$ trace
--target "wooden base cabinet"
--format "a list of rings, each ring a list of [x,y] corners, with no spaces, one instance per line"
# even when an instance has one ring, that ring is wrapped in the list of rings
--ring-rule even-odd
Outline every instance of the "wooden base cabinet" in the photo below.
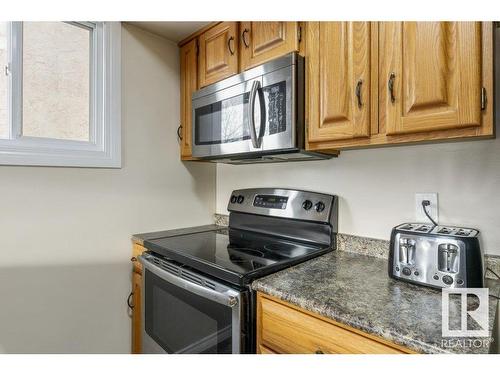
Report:
[[[133,244],[133,252],[131,260],[133,265],[132,280],[132,292],[129,298],[128,303],[132,313],[132,335],[131,339],[132,345],[131,350],[132,354],[140,354],[142,351],[142,345],[141,341],[142,333],[142,266],[137,259],[137,257],[147,250],[142,246],[138,244]]]
[[[306,78],[307,92],[306,121],[308,128],[307,148],[311,150],[344,149],[420,142],[475,138],[485,138],[494,136],[493,115],[493,24],[489,22],[309,22],[306,27]]]
[[[263,354],[272,354],[276,353],[287,354],[392,354],[415,353],[406,348],[346,326],[331,320],[301,309],[295,306],[264,294],[258,292],[257,299],[257,352]]]

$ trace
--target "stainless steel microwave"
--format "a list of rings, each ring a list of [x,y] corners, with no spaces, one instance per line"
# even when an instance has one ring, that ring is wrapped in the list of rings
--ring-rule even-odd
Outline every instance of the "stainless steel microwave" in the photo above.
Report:
[[[304,111],[304,58],[296,53],[292,53],[216,83],[199,90],[192,95],[192,153],[194,157],[235,164],[265,162],[294,161],[328,159],[329,155],[304,150],[305,136]]]

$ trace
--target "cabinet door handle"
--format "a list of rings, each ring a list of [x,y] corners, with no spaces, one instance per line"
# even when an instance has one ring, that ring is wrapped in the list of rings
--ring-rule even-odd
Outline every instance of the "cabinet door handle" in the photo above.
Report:
[[[362,96],[361,92],[363,81],[362,79],[359,79],[356,86],[356,95],[358,104],[358,108],[361,108],[363,105],[362,100]]]
[[[388,82],[388,88],[390,96],[391,103],[394,103],[396,99],[395,97],[394,90],[394,84],[395,78],[396,76],[394,72],[391,72],[390,75]]]
[[[130,261],[133,262],[137,261],[137,258],[133,256],[134,257],[131,257]]]
[[[228,40],[227,44],[228,48],[229,51],[231,55],[234,55],[235,52],[233,48],[231,48],[231,44],[233,44],[230,42],[234,42],[234,38],[232,35]]]
[[[250,33],[248,28],[245,28],[242,33],[242,40],[245,47],[245,48],[249,48],[249,44],[246,40],[246,34]]]
[[[181,131],[183,126],[182,125],[179,125],[178,129],[177,127],[177,135],[178,139],[182,141],[183,138],[182,137]]]
[[[132,304],[131,299],[135,293],[131,292],[128,297],[127,300],[127,304],[130,309],[134,309],[135,305]]]

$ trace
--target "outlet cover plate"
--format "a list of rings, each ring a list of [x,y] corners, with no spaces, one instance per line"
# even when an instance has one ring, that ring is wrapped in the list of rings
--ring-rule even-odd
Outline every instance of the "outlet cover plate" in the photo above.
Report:
[[[424,200],[429,200],[431,204],[430,206],[427,206],[427,210],[431,217],[437,222],[439,217],[438,212],[438,193],[415,193],[415,216],[416,222],[426,223],[430,223],[429,219],[428,219],[423,210],[421,202]]]

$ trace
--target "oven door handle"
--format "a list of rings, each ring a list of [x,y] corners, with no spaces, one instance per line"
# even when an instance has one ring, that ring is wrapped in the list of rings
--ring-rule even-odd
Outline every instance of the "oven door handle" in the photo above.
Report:
[[[146,258],[149,256],[140,255],[138,258],[139,262],[147,269],[162,279],[176,286],[193,293],[199,296],[232,308],[239,304],[240,294],[236,291],[229,288],[221,290],[214,290],[195,283],[183,278],[166,271],[151,262]]]
[[[264,96],[262,92],[261,87],[260,81],[256,80],[252,82],[252,85],[249,97],[248,114],[250,130],[250,135],[252,142],[253,148],[260,148],[262,140],[264,133],[266,120],[265,115],[265,109]],[[255,101],[257,94],[259,95],[260,113],[260,126],[258,136],[255,127]]]

